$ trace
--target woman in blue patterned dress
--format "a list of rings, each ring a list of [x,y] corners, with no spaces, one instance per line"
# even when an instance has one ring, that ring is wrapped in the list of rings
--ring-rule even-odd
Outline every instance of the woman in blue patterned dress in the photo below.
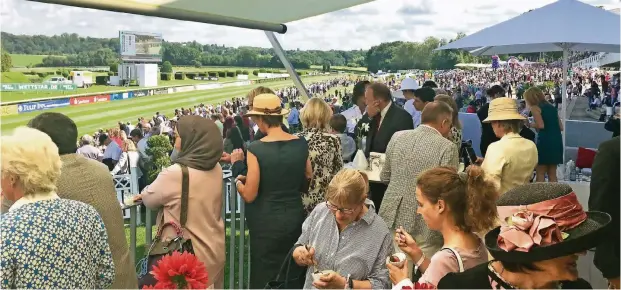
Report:
[[[547,174],[549,182],[557,182],[556,170],[558,165],[563,163],[563,144],[562,137],[563,125],[558,115],[558,111],[555,107],[545,100],[543,92],[537,87],[532,87],[525,91],[524,95],[527,105],[530,109],[533,116],[534,121],[530,126],[536,129],[538,133],[536,142],[538,154],[538,164],[536,168],[536,182],[545,182],[545,175]]]
[[[5,289],[16,288],[41,289],[108,288],[114,280],[115,272],[107,235],[102,219],[94,208],[82,202],[59,198],[55,191],[57,181],[60,175],[61,163],[57,147],[48,135],[35,129],[22,127],[16,129],[12,136],[3,136],[0,145],[1,155],[1,182],[2,194],[8,199],[15,202],[6,214],[1,216],[0,229],[2,240],[2,247],[0,263],[0,288]]]

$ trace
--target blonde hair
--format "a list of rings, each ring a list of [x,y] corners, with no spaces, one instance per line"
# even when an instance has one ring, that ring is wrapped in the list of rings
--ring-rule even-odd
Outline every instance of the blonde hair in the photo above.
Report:
[[[531,87],[524,92],[524,98],[526,102],[529,106],[538,106],[541,102],[545,101],[545,96],[543,92],[539,88],[535,87]]]
[[[14,130],[12,135],[2,137],[0,145],[2,158],[1,159],[1,174],[3,178],[10,176],[17,178],[25,196],[40,193],[48,193],[56,190],[56,183],[60,175],[62,163],[60,159],[58,148],[48,135],[38,130],[25,127],[19,127]]]
[[[120,129],[115,127],[114,128],[110,128],[108,131],[110,137],[116,138],[120,137]]]
[[[332,115],[332,111],[329,105],[322,99],[317,97],[312,97],[305,105],[303,111],[300,118],[305,129],[306,128],[314,128],[318,129],[325,130],[329,129],[329,123]]]
[[[122,148],[123,152],[128,152],[137,151],[137,150],[136,146],[132,140],[125,139],[124,141],[123,139]]]
[[[339,171],[333,178],[329,184],[326,193],[326,200],[333,202],[341,206],[348,205],[353,205],[361,203],[364,199],[369,190],[369,183],[367,175],[363,172],[353,169],[348,169],[346,168]]]
[[[443,102],[449,105],[452,109],[453,110],[452,115],[452,121],[453,127],[458,128],[456,129],[461,129],[462,127],[461,123],[459,119],[459,114],[458,116],[459,111],[458,107],[454,99],[451,97],[445,94],[440,94],[435,96],[434,100],[437,101]]]
[[[258,86],[260,87],[257,87],[248,92],[247,97],[249,107],[250,106],[252,106],[254,98],[255,97],[261,94],[271,94],[275,95],[275,92],[271,89],[267,87],[262,86]]]

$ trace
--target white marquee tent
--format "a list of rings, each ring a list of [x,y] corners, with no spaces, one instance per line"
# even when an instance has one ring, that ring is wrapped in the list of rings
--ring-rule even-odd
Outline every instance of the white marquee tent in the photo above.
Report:
[[[487,55],[559,51],[563,51],[563,78],[567,79],[568,65],[568,51],[586,51],[618,53],[621,49],[620,22],[621,18],[618,14],[574,0],[558,0],[558,1],[523,14],[460,39],[439,48],[439,50],[452,49],[460,49],[467,50],[476,55]],[[567,102],[563,102],[562,111],[563,121],[565,124]],[[566,100],[566,83],[563,82],[562,91],[563,99]],[[578,19],[589,19],[589,22],[579,21],[574,21]],[[563,144],[565,144],[565,134],[563,134]]]

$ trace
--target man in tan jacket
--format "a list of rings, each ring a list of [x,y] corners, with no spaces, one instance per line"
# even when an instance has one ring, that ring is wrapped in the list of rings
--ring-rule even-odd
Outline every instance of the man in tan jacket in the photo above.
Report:
[[[92,206],[97,210],[105,225],[115,268],[115,280],[109,289],[136,289],[138,284],[133,263],[130,259],[128,246],[125,235],[123,218],[111,175],[105,165],[94,160],[88,159],[79,154],[76,154],[78,133],[75,123],[68,117],[59,113],[47,112],[39,115],[30,121],[28,126],[48,134],[58,147],[62,162],[61,175],[57,183],[58,195],[62,198],[80,201]],[[3,197],[2,202],[2,213],[7,212],[12,203]]]

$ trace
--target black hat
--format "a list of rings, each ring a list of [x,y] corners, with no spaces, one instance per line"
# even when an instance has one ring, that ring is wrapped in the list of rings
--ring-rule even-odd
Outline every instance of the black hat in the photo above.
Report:
[[[503,194],[497,201],[498,210],[502,225],[486,234],[485,243],[491,255],[499,261],[526,263],[552,259],[577,253],[593,248],[599,243],[606,225],[610,222],[611,218],[607,213],[593,211],[585,212],[579,203],[576,195],[569,185],[561,183],[533,183],[516,187]],[[535,225],[539,225],[539,230],[532,229]]]
[[[434,89],[430,87],[423,87],[416,90],[414,90],[414,96],[420,99],[424,102],[433,102],[436,95],[436,93]]]
[[[487,95],[491,97],[495,97],[496,95],[500,94],[504,96],[505,92],[505,90],[502,86],[498,85],[495,85],[486,91]]]

